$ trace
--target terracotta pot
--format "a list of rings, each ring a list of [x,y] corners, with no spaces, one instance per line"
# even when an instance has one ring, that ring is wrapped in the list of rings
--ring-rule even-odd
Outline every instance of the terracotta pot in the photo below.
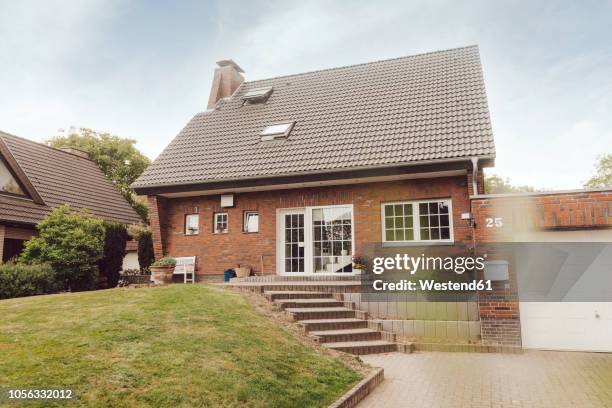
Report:
[[[251,267],[247,266],[242,266],[244,267],[238,267],[234,269],[238,278],[242,278],[250,276],[251,272]]]
[[[172,277],[174,270],[174,266],[150,266],[151,274],[152,279],[155,284],[167,284],[172,282]]]

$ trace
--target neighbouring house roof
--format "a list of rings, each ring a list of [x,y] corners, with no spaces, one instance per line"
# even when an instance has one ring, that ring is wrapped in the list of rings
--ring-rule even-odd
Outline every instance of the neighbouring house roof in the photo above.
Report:
[[[133,185],[139,192],[152,187],[190,184],[369,168],[476,156],[493,158],[495,150],[478,48],[470,46],[455,49],[243,83],[231,97],[220,100],[214,109],[196,115]],[[287,139],[262,143],[260,134],[268,125],[295,122]],[[252,89],[272,87],[273,91],[265,103],[248,105],[242,97]]]
[[[129,224],[142,222],[140,218],[93,161],[83,157],[9,134],[0,131],[0,154],[15,174],[20,183],[24,185],[28,198],[22,198],[0,193],[0,220],[18,223],[35,224],[42,220],[51,210],[66,203],[74,210],[86,208],[94,215],[109,221],[114,221]]]

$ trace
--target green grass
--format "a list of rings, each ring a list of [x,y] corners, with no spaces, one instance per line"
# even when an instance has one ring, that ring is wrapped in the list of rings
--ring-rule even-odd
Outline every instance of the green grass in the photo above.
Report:
[[[172,285],[167,287],[144,289],[118,289],[15,299],[0,301],[0,387],[21,388],[73,388],[78,398],[68,404],[61,402],[55,406],[131,407],[136,406],[185,406],[296,407],[327,406],[360,380],[360,375],[340,361],[304,345],[258,312],[240,295],[220,288],[202,285]],[[19,406],[50,406],[46,403],[19,403]]]

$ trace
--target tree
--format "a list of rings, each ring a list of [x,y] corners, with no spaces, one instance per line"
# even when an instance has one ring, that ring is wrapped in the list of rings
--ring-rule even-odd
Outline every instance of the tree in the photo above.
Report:
[[[588,188],[599,188],[612,187],[612,154],[606,154],[598,157],[598,161],[595,165],[596,170],[596,174],[587,181],[584,186]]]
[[[123,265],[123,259],[126,253],[125,249],[128,238],[128,233],[126,228],[123,224],[111,222],[105,222],[105,235],[103,255],[98,264],[100,275],[106,278],[107,287],[116,287],[118,283],[120,275],[119,274]]]
[[[150,165],[150,160],[135,147],[136,140],[121,137],[85,128],[76,129],[70,128],[67,135],[55,136],[47,141],[48,145],[59,148],[66,147],[74,148],[88,153],[90,158],[95,162],[106,176],[115,186],[146,223],[148,216],[147,206],[138,197],[130,186],[143,172]]]
[[[129,233],[138,241],[137,252],[139,265],[141,271],[145,271],[149,269],[154,260],[154,254],[152,234],[151,229],[147,226],[142,226],[134,225],[130,227]]]
[[[55,209],[44,219],[38,225],[39,235],[26,242],[24,250],[19,259],[21,263],[36,264],[49,263],[57,276],[58,281],[63,284],[64,289],[74,291],[93,289],[97,288],[98,278],[97,261],[103,256],[105,230],[103,220],[94,217],[85,210],[71,213],[68,204]]]
[[[485,186],[485,193],[488,194],[518,193],[523,192],[534,192],[535,190],[533,187],[525,185],[519,186],[512,186],[509,178],[504,179],[499,176],[492,174],[494,175],[486,175],[484,180]]]

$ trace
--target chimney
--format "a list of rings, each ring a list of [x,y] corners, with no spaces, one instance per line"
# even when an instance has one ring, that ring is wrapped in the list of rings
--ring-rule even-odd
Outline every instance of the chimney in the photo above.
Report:
[[[244,81],[244,77],[240,74],[244,72],[233,60],[230,59],[226,60],[217,61],[217,68],[215,68],[214,76],[207,108],[209,109],[213,109],[218,101],[223,98],[231,96],[234,92]]]

